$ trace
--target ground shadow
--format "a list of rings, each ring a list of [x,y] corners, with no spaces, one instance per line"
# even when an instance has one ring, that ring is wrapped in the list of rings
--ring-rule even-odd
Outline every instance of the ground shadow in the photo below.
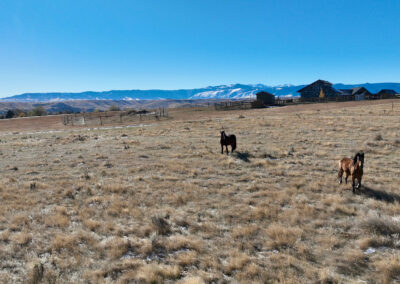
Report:
[[[380,201],[384,201],[389,203],[393,203],[396,201],[400,203],[400,195],[394,193],[388,192],[390,193],[380,190],[373,189],[371,188],[366,186],[362,186],[361,190],[356,192],[358,193],[366,196]]]
[[[234,152],[236,157],[241,160],[248,163],[251,161],[249,159],[251,155],[247,152],[242,152],[236,151]]]

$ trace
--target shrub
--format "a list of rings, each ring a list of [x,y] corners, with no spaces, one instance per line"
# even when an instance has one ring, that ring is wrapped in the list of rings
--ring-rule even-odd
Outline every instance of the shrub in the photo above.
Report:
[[[8,110],[5,115],[5,117],[6,119],[13,118],[15,114],[13,110]]]
[[[119,107],[115,105],[111,105],[108,110],[111,111],[120,111],[120,108]]]
[[[47,113],[43,106],[38,106],[36,107],[35,107],[31,110],[29,111],[28,115],[31,116],[43,116],[47,115]]]

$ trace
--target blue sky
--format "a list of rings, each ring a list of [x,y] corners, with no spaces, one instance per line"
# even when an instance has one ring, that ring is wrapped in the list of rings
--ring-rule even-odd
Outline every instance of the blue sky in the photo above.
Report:
[[[320,78],[336,83],[400,82],[400,0],[291,0],[273,1],[197,0],[190,1],[160,0],[132,1],[48,0],[34,1],[0,0],[0,97],[29,92],[72,91],[123,89],[167,89],[190,88],[236,83],[261,83],[269,85],[308,83]]]

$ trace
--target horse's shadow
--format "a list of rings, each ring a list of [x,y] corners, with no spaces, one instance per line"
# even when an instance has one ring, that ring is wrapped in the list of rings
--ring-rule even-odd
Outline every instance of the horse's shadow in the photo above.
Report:
[[[235,151],[234,153],[237,158],[247,163],[250,163],[250,159],[248,159],[252,156],[247,152],[243,152]]]
[[[362,186],[362,190],[356,192],[367,197],[375,199],[380,201],[384,201],[388,203],[392,203],[396,202],[396,201],[400,203],[400,195],[394,193],[388,192],[390,193],[380,190],[373,189],[371,188],[366,186]]]

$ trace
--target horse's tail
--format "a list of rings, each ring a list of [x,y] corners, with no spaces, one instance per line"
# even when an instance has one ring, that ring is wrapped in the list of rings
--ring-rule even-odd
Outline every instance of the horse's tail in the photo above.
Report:
[[[342,159],[338,161],[338,167],[339,165],[338,170],[339,168],[338,174],[339,178],[340,178],[343,172],[343,159]]]
[[[236,144],[236,136],[232,134],[231,137],[232,135],[232,152],[235,150],[237,145]]]

